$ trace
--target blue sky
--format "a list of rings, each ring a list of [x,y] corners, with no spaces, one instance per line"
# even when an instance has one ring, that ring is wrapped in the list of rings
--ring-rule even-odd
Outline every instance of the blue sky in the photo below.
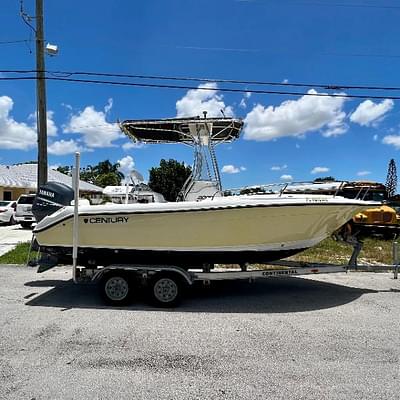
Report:
[[[400,51],[398,47],[400,3],[394,0],[347,1],[329,0],[189,0],[105,1],[45,0],[45,39],[60,46],[59,56],[46,58],[46,68],[50,70],[85,71],[297,83],[390,86],[399,86]],[[397,157],[400,146],[400,118],[398,101],[289,96],[268,94],[225,93],[217,91],[152,89],[48,81],[47,86],[47,101],[49,113],[49,164],[54,165],[72,165],[74,149],[82,149],[82,165],[94,164],[107,158],[115,162],[129,155],[133,158],[136,168],[146,176],[149,168],[158,165],[160,158],[173,158],[192,164],[191,149],[176,145],[129,148],[128,140],[121,136],[113,123],[119,119],[163,118],[200,113],[204,109],[217,115],[222,107],[226,114],[245,119],[244,135],[239,141],[218,147],[217,151],[224,187],[233,187],[291,179],[308,181],[320,176],[331,175],[339,179],[385,180],[389,159]],[[0,163],[5,164],[35,160],[35,83],[31,81],[0,81]],[[19,17],[19,0],[2,0],[0,19],[0,42],[29,39],[29,29]],[[0,44],[0,70],[35,69],[34,45],[19,44]],[[387,96],[390,92],[352,91],[339,89],[339,93]],[[324,89],[279,87],[288,91],[335,93]],[[34,15],[34,0],[24,0],[25,12]],[[222,84],[210,84],[213,89]],[[248,84],[245,89],[257,88]]]

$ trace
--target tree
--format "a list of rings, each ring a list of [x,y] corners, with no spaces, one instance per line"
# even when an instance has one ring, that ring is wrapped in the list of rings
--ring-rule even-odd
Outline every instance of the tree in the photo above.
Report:
[[[70,167],[68,166],[61,166],[57,167],[56,171],[58,171],[66,175],[71,175],[71,171],[72,172]]]
[[[107,158],[107,160],[99,162],[96,166],[92,167],[92,170],[94,174],[100,175],[105,174],[112,173],[116,175],[120,178],[120,180],[124,178],[124,176],[119,170],[120,164],[118,163],[112,164]]]
[[[314,182],[318,183],[325,182],[335,182],[335,178],[331,176],[326,176],[328,177],[322,177],[314,179]]]
[[[162,158],[159,167],[154,167],[149,170],[149,187],[154,191],[162,194],[167,201],[176,201],[178,195],[184,184],[192,172],[190,167],[173,159],[166,160]]]
[[[101,187],[110,186],[117,186],[121,184],[121,180],[124,178],[124,174],[118,170],[120,166],[119,163],[112,164],[109,160],[105,160],[100,162],[94,166],[89,165],[80,169],[80,179],[87,182],[94,184]],[[57,168],[57,172],[58,171],[68,175],[72,175],[72,167],[68,166],[61,166]]]
[[[109,173],[101,174],[96,177],[95,184],[101,187],[112,186],[118,186],[121,184],[121,180],[117,174],[113,173]]]
[[[386,190],[389,198],[393,197],[396,193],[397,185],[397,175],[396,164],[394,159],[391,159],[388,166],[388,170],[386,182]]]

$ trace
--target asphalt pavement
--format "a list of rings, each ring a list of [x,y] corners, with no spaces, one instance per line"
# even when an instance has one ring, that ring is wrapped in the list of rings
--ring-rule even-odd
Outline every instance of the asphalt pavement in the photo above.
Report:
[[[29,267],[0,266],[0,399],[286,399],[400,399],[400,317],[400,283],[389,273],[346,273],[316,275],[306,279],[291,277],[271,278],[254,282],[219,282],[209,287],[198,286],[191,290],[182,305],[177,309],[163,310],[151,308],[140,294],[132,306],[121,308],[104,307],[94,285],[75,285],[70,281],[71,271],[67,266],[39,274]]]

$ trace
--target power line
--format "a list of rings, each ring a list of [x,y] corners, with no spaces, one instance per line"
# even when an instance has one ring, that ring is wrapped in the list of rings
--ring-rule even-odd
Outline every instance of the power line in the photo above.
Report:
[[[367,4],[347,3],[349,4],[343,3],[325,3],[312,1],[308,2],[301,1],[303,2],[291,2],[291,4],[296,5],[312,5],[323,6],[332,7],[353,8],[363,8],[384,9],[400,9],[400,6],[383,5]]]
[[[36,77],[34,76],[29,76],[25,77],[0,77],[0,80],[6,81],[23,80],[36,80]]]
[[[261,53],[273,55],[278,56],[286,55],[295,56],[302,56],[306,53],[304,51],[282,50],[274,50],[262,48],[231,48],[211,47],[189,46],[177,45],[179,46],[173,46],[174,49],[192,50],[199,51],[224,52],[252,53],[254,54]],[[400,58],[400,55],[396,54],[364,53],[338,53],[329,51],[331,52],[308,52],[305,54],[312,56],[340,57],[354,57],[387,58]]]
[[[283,4],[294,6],[324,6],[328,7],[349,8],[357,8],[388,9],[400,9],[400,6],[394,5],[381,5],[373,4],[351,3],[338,3],[315,1],[287,1]],[[267,1],[259,0],[234,0],[239,3],[256,4],[267,4]]]
[[[248,89],[224,88],[216,88],[202,87],[179,85],[169,85],[145,83],[138,83],[118,81],[92,80],[88,79],[84,79],[47,77],[46,79],[49,80],[86,83],[97,84],[101,84],[138,87],[149,88],[156,88],[175,89],[216,91],[236,93],[268,94],[303,96],[328,97],[350,98],[367,99],[388,99],[399,100],[400,96],[380,96],[372,95],[374,96],[362,95],[351,95],[335,93],[331,94],[325,93],[293,92],[285,91],[268,90]]]
[[[16,40],[4,41],[0,41],[0,45],[13,44],[22,43],[26,43],[33,42],[33,40],[29,39],[22,39],[20,40]]]
[[[351,89],[370,90],[400,90],[400,87],[365,86],[343,85],[334,84],[296,83],[271,82],[263,81],[241,80],[218,79],[208,78],[183,77],[169,76],[140,75],[124,74],[107,73],[89,72],[85,72],[79,71],[75,72],[57,71],[47,71],[51,74],[65,74],[69,76],[76,75],[96,76],[113,77],[118,77],[139,79],[160,80],[183,81],[192,81],[204,83],[218,83],[241,84],[249,85],[272,86],[301,87],[316,88],[314,87],[330,90]]]
[[[302,96],[327,97],[332,97],[352,99],[374,99],[383,100],[385,99],[400,100],[400,96],[387,96],[347,94],[333,93],[334,94],[322,93],[297,92],[270,90],[247,89],[229,88],[214,88],[179,85],[169,85],[145,83],[139,83],[120,81],[115,81],[97,80],[55,77],[46,76],[46,80],[82,83],[96,84],[124,86],[148,88],[171,89],[196,90],[215,91],[235,93],[269,94],[281,95]],[[33,80],[37,77],[0,77],[0,80]]]
[[[34,19],[36,19],[36,17],[33,17],[27,14],[24,10],[23,4],[23,0],[20,0],[20,15],[23,21],[31,30],[31,32],[37,33],[35,27],[32,26],[31,21]]]
[[[339,84],[304,83],[277,82],[266,81],[244,80],[238,80],[211,78],[203,78],[176,76],[148,75],[113,73],[94,72],[86,71],[57,71],[49,70],[45,72],[56,77],[54,78],[68,78],[74,75],[95,76],[138,79],[151,80],[188,81],[203,83],[239,84],[244,85],[271,86],[293,87],[314,88],[329,90],[369,90],[392,91],[400,91],[400,87],[392,86],[349,85]],[[0,70],[0,73],[21,74],[32,73],[36,73],[36,70]],[[250,90],[244,90],[250,92]]]

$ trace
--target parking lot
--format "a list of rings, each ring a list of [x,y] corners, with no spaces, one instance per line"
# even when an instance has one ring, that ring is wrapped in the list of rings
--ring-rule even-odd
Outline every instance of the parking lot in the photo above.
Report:
[[[161,310],[150,307],[140,295],[133,306],[117,309],[103,306],[94,286],[75,285],[70,281],[71,271],[68,267],[57,268],[44,274],[36,274],[35,270],[27,267],[0,266],[0,399],[7,399],[252,399],[398,399],[400,392],[400,350],[398,337],[400,330],[400,284],[388,273],[355,273],[323,274],[304,279],[291,277],[267,279],[255,282],[219,282],[210,287],[196,286],[178,309]]]

